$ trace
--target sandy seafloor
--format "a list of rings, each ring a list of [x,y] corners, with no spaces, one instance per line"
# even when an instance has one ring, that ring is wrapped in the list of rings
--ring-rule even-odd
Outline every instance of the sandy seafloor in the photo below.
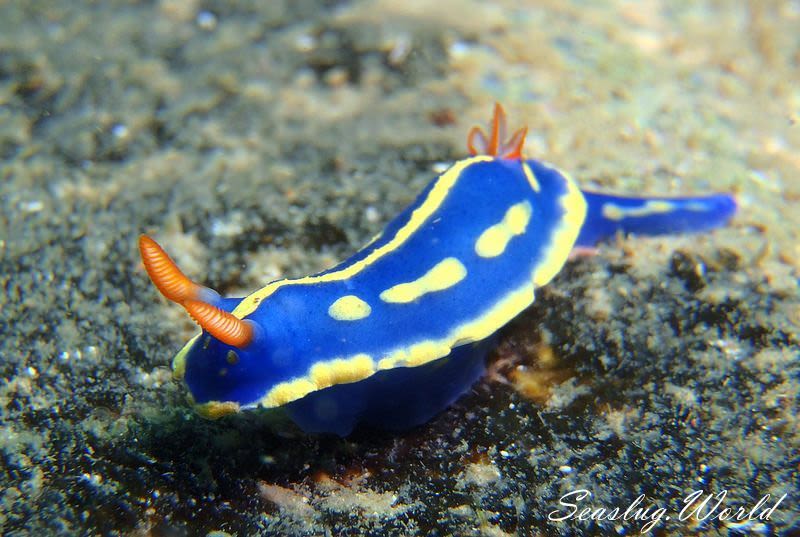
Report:
[[[592,491],[592,507],[624,507],[646,493],[645,506],[669,510],[652,535],[796,534],[800,529],[800,297],[797,278],[800,271],[800,1],[559,1],[482,3],[464,0],[351,2],[190,0],[79,2],[0,1],[0,332],[0,521],[3,535],[637,535],[646,521],[548,521],[561,496],[578,488]],[[242,295],[275,278],[325,269],[369,239],[446,164],[463,157],[468,126],[487,119],[495,99],[505,103],[514,124],[529,125],[528,152],[570,171],[584,186],[634,193],[737,192],[742,209],[729,227],[703,236],[618,240],[602,246],[598,255],[569,263],[529,310],[503,330],[486,378],[436,420],[403,435],[360,430],[347,439],[307,435],[275,414],[251,412],[209,423],[192,413],[183,387],[170,379],[169,359],[195,329],[182,309],[160,298],[137,260],[136,239],[144,231],[159,239],[188,274],[228,295]],[[726,495],[725,506],[752,506],[762,495],[786,496],[768,521],[676,520],[684,497],[695,490]]]

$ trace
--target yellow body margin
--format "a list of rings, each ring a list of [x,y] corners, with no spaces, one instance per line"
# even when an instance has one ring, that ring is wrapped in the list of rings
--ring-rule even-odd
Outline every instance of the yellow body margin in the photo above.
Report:
[[[542,261],[533,269],[532,280],[535,287],[541,287],[548,283],[561,269],[567,260],[583,225],[587,210],[587,203],[577,184],[572,177],[563,172],[559,171],[566,181],[566,192],[561,199],[561,203],[564,214],[560,225],[553,232],[553,236],[549,247],[544,254]]]
[[[191,348],[202,334],[197,334],[188,341],[175,356],[172,361],[173,379],[176,380],[183,380],[185,374],[186,360],[186,356]]]
[[[196,412],[205,418],[215,420],[230,414],[239,412],[240,407],[238,403],[230,401],[210,401],[205,403],[195,405]]]

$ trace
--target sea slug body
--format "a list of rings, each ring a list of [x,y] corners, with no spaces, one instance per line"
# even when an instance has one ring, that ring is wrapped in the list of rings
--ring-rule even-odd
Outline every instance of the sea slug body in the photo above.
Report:
[[[282,407],[306,431],[348,434],[358,423],[397,431],[423,423],[449,405],[481,376],[494,333],[533,302],[535,289],[548,283],[561,269],[574,247],[590,247],[618,233],[656,234],[703,231],[726,224],[737,208],[733,197],[726,194],[681,198],[625,197],[582,191],[569,175],[544,162],[523,157],[525,128],[504,140],[506,119],[503,109],[497,104],[488,134],[474,127],[467,136],[470,155],[434,179],[411,205],[390,222],[378,238],[338,266],[317,275],[272,282],[243,298],[224,298],[187,278],[154,240],[142,235],[138,246],[146,269],[157,288],[169,299],[184,306],[203,331],[185,345],[173,361],[174,375],[185,382],[200,413],[213,418],[254,407]]]

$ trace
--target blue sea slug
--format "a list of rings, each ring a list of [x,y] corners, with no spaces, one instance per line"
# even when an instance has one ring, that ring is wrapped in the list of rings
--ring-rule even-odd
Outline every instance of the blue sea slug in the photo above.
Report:
[[[505,112],[497,104],[488,134],[475,127],[468,134],[469,157],[459,161],[435,179],[371,243],[334,268],[312,276],[274,281],[243,298],[225,298],[187,278],[153,239],[142,235],[139,245],[144,265],[155,286],[169,299],[182,305],[203,330],[179,351],[173,362],[175,378],[183,379],[200,414],[212,418],[254,407],[283,407],[305,431],[347,434],[358,424],[398,430],[421,424],[449,405],[481,376],[494,334],[533,302],[535,290],[549,282],[561,269],[574,247],[589,247],[617,233],[655,234],[702,231],[726,224],[737,208],[733,197],[725,194],[677,198],[625,197],[582,191],[569,175],[544,162],[523,157],[525,128],[506,139]]]

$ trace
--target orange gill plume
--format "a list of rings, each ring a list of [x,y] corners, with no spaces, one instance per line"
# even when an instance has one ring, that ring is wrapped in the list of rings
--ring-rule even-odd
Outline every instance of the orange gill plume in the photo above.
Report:
[[[168,299],[185,307],[192,318],[207,332],[224,343],[238,347],[245,346],[253,340],[253,329],[250,323],[240,319],[208,302],[219,297],[215,292],[192,281],[184,274],[156,241],[145,235],[139,237],[139,249],[144,266],[150,278],[159,291]]]
[[[510,139],[504,141],[506,134],[506,114],[503,108],[499,103],[495,103],[493,118],[489,125],[490,136],[486,135],[481,127],[475,126],[470,129],[467,138],[467,144],[468,150],[471,155],[483,154],[508,159],[521,159],[527,130],[526,126],[514,132]]]

